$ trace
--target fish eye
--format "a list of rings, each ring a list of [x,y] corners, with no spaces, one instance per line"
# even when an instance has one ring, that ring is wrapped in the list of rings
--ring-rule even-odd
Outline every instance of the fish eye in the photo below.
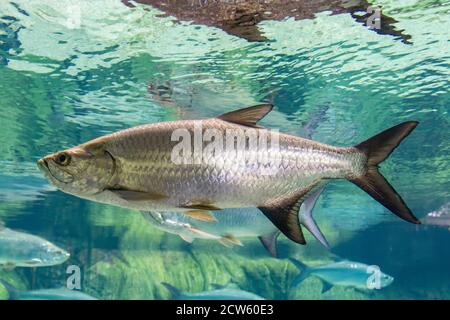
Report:
[[[62,152],[57,155],[55,160],[56,160],[57,163],[63,166],[67,166],[70,163],[71,159],[70,155],[64,152]]]

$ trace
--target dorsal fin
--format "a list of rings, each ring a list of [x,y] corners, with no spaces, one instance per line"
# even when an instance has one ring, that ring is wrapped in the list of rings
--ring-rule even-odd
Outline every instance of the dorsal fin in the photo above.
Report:
[[[256,123],[260,120],[265,116],[272,110],[273,106],[272,104],[261,104],[250,107],[246,108],[237,110],[223,114],[217,118],[229,122],[246,126],[250,127],[263,128]]]

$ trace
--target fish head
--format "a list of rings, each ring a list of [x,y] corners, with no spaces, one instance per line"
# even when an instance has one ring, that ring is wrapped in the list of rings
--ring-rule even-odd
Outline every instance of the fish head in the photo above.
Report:
[[[46,156],[39,160],[37,164],[48,180],[62,191],[71,194],[82,197],[96,194],[108,188],[113,179],[115,171],[115,161],[111,154],[104,148],[104,143],[94,140],[93,141],[76,147],[54,153]]]
[[[380,278],[380,284],[381,288],[383,288],[389,286],[394,280],[395,279],[391,276],[384,273],[381,273]]]

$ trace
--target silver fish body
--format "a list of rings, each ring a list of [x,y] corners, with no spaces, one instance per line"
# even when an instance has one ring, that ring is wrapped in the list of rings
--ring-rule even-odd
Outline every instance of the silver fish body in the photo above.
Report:
[[[190,217],[181,212],[144,212],[143,214],[152,225],[164,231],[181,236],[185,239],[193,239],[197,238],[208,239],[214,239],[216,240],[228,235],[232,235],[237,238],[244,238],[264,236],[276,232],[278,229],[256,208],[235,208],[231,209],[226,209],[215,212],[214,216],[218,222],[210,222],[200,221]]]
[[[16,266],[21,267],[37,267],[58,265],[66,261],[70,257],[69,253],[46,240],[36,236],[21,232],[18,232],[5,227],[0,227],[0,266],[12,267]]]
[[[321,279],[327,287],[323,292],[328,290],[333,286],[347,286],[362,289],[380,289],[390,285],[393,282],[394,278],[382,272],[378,266],[370,266],[366,264],[346,260],[315,267],[308,267],[296,260],[290,259],[293,263],[303,270],[293,281],[293,285],[296,286],[309,276],[315,276]]]
[[[143,211],[217,210],[227,208],[258,207],[289,238],[299,243],[305,243],[298,221],[298,210],[305,199],[319,186],[332,179],[347,179],[356,184],[396,214],[410,222],[419,223],[395,191],[378,172],[378,166],[415,127],[418,122],[404,122],[354,147],[343,148],[326,145],[318,142],[268,130],[255,124],[270,111],[273,106],[265,104],[231,112],[212,119],[165,122],[135,127],[104,136],[67,150],[49,155],[38,161],[39,166],[49,180],[63,191],[90,200]]]
[[[170,141],[173,131],[182,128],[194,135],[194,126],[199,125],[199,121],[179,121],[138,127],[126,130],[101,138],[104,142],[104,148],[114,157],[115,173],[111,180],[111,189],[137,190],[151,194],[161,194],[165,198],[160,200],[138,201],[126,200],[108,190],[90,195],[81,195],[87,199],[139,210],[161,210],[168,211],[181,208],[192,203],[207,203],[219,208],[257,207],[269,201],[297,191],[308,189],[322,179],[344,178],[362,173],[365,165],[365,155],[352,148],[336,148],[301,138],[279,133],[280,150],[276,153],[264,150],[267,154],[259,157],[267,157],[270,163],[276,163],[276,167],[271,165],[269,174],[265,174],[266,167],[256,161],[247,165],[235,157],[234,153],[225,151],[206,159],[192,160],[203,163],[182,165],[174,163],[171,158],[177,142]],[[223,131],[229,129],[243,130],[240,126],[217,119],[200,120],[202,128]]]

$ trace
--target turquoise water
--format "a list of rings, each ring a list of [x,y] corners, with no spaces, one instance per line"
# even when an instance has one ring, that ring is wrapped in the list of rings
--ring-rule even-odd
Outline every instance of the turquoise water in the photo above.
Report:
[[[266,298],[291,299],[450,299],[450,232],[447,227],[416,226],[400,220],[351,183],[340,181],[330,182],[315,209],[315,217],[331,246],[331,252],[324,249],[310,236],[306,246],[298,246],[282,236],[279,242],[280,260],[270,257],[256,238],[243,239],[243,247],[226,248],[216,241],[200,239],[188,244],[176,236],[154,228],[137,212],[83,200],[58,191],[44,179],[35,162],[44,155],[76,145],[96,137],[135,125],[169,120],[206,118],[264,101],[272,102],[276,108],[261,123],[295,135],[311,135],[314,140],[338,146],[353,145],[388,127],[407,120],[416,120],[421,123],[380,168],[419,219],[449,202],[449,147],[450,3],[443,1],[377,1],[384,13],[396,18],[398,27],[411,36],[412,44],[408,45],[389,35],[380,35],[355,22],[349,14],[332,15],[323,12],[308,20],[262,21],[259,26],[269,41],[251,42],[230,35],[219,29],[175,21],[148,6],[127,7],[119,1],[80,1],[76,7],[69,1],[15,1],[0,2],[0,218],[8,228],[41,236],[71,253],[71,258],[63,264],[51,267],[0,269],[0,277],[25,290],[63,287],[67,284],[69,266],[81,267],[81,290],[100,299],[167,299],[170,295],[160,282],[167,282],[187,292],[210,290],[212,283],[225,284],[231,280],[242,289]],[[309,278],[296,288],[289,288],[298,271],[286,258],[295,257],[309,265],[330,263],[332,254],[379,267],[396,280],[383,290],[362,292],[349,287],[335,287],[322,295],[318,278]]]

